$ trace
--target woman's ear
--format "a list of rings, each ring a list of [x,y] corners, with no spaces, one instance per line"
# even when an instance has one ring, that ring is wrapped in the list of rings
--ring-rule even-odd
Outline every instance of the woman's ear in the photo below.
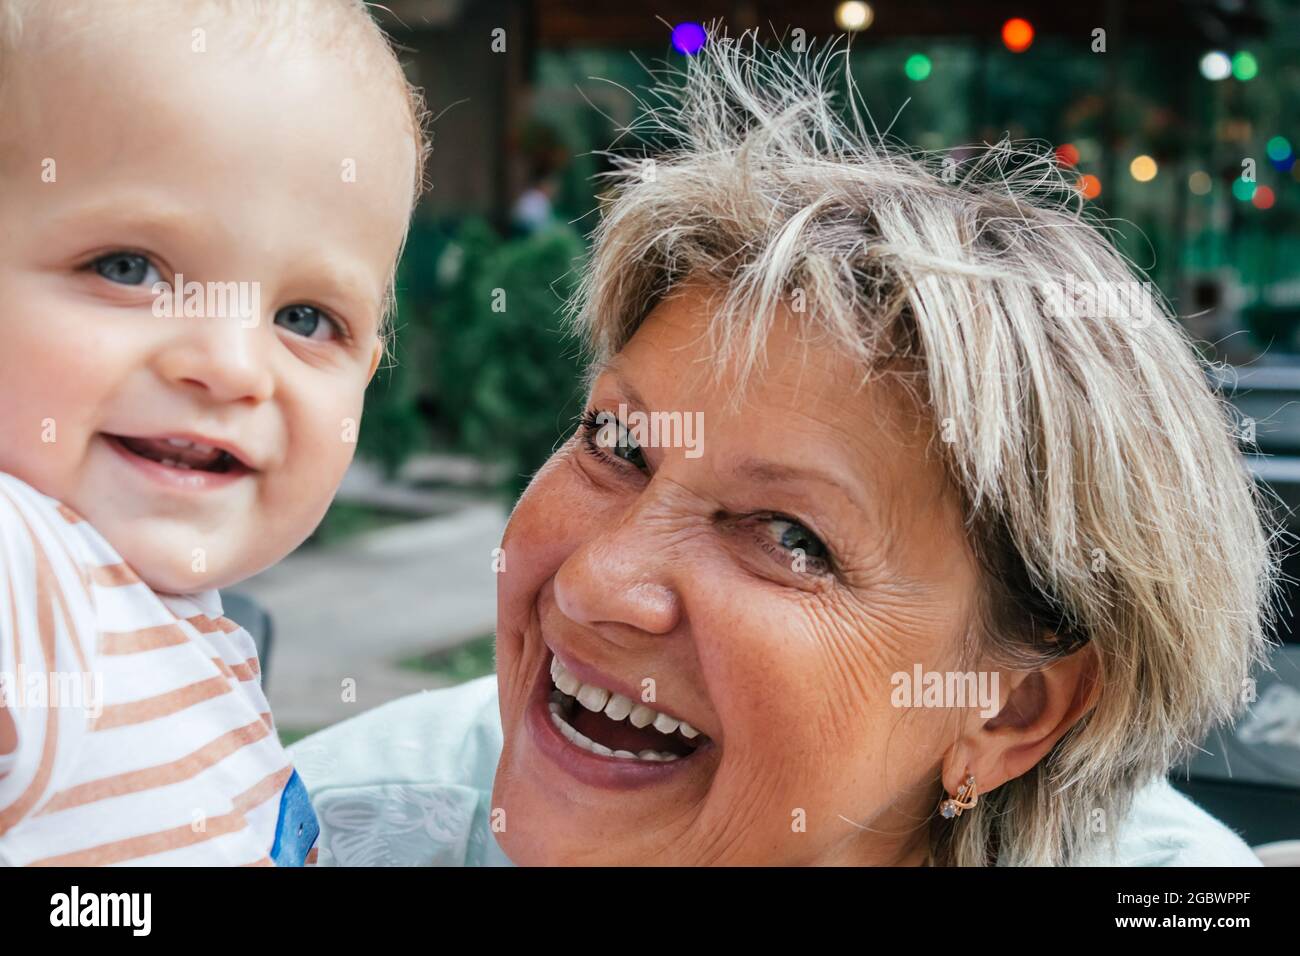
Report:
[[[1093,708],[1100,693],[1099,662],[1094,646],[1089,642],[1079,650],[1036,671],[1011,675],[1012,686],[998,715],[984,721],[967,739],[970,772],[975,774],[980,791],[986,792],[1022,775],[1038,763],[1067,732]],[[953,776],[963,773],[963,768],[957,767]]]
[[[382,339],[377,339],[375,343],[371,361],[367,378],[367,382],[372,380],[384,351],[384,344]]]

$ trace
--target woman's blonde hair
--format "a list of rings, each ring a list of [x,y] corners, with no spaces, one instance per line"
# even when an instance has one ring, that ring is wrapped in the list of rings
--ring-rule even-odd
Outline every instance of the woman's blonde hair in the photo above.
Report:
[[[1058,865],[1085,862],[1100,837],[1112,839],[1138,787],[1165,773],[1247,700],[1248,674],[1266,660],[1279,570],[1273,543],[1281,533],[1238,453],[1229,406],[1208,387],[1203,361],[1168,309],[1086,216],[1082,201],[1045,149],[1002,143],[973,151],[967,160],[907,152],[867,125],[842,49],[800,55],[760,47],[752,33],[732,39],[715,26],[704,49],[638,97],[643,112],[624,135],[650,145],[639,154],[611,153],[611,185],[587,270],[569,309],[598,363],[620,350],[652,307],[688,277],[705,277],[721,289],[711,330],[714,348],[755,371],[777,308],[799,299],[810,334],[858,359],[864,377],[906,367],[943,440],[935,445],[965,506],[969,538],[985,577],[970,655],[1022,670],[1038,669],[1090,642],[1098,655],[1100,694],[1094,706],[1031,771],[988,794],[959,820],[936,820],[929,837],[930,862],[940,865]],[[1072,292],[1121,292],[1124,308],[1074,309]],[[845,100],[838,109],[830,78],[843,61]]]

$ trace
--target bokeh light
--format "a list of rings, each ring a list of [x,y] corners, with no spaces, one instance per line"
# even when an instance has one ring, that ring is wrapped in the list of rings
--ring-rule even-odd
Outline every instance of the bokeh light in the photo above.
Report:
[[[928,78],[932,70],[932,63],[928,56],[919,53],[909,56],[905,63],[904,70],[909,79],[919,82]]]
[[[1078,148],[1071,143],[1066,143],[1057,147],[1055,151],[1056,158],[1060,164],[1073,167],[1077,165],[1080,158],[1080,154]]]
[[[1094,199],[1101,194],[1101,182],[1097,176],[1090,174],[1085,174],[1079,178],[1076,188],[1088,200]]]
[[[700,24],[692,22],[684,22],[675,26],[672,31],[672,46],[679,52],[685,55],[692,56],[699,52],[705,44],[707,37],[705,30]]]
[[[1213,183],[1209,174],[1204,171],[1199,170],[1194,172],[1189,176],[1188,185],[1191,192],[1197,195],[1206,195],[1211,192]]]
[[[1013,18],[1006,21],[1002,28],[1002,40],[1007,49],[1015,53],[1025,52],[1032,44],[1034,37],[1034,29],[1028,21],[1022,18]]]
[[[1148,182],[1156,177],[1158,170],[1157,163],[1151,156],[1145,154],[1135,157],[1130,164],[1129,171],[1133,178],[1139,182]]]
[[[1219,51],[1212,51],[1205,54],[1200,61],[1200,71],[1205,78],[1212,81],[1224,80],[1232,74],[1232,62],[1226,53]]]
[[[1232,190],[1234,197],[1243,202],[1251,200],[1257,188],[1257,183],[1243,179],[1239,177],[1233,183]]]
[[[1269,186],[1260,186],[1255,191],[1251,201],[1255,207],[1262,210],[1266,210],[1272,207],[1275,201],[1275,193]]]
[[[1239,51],[1232,57],[1232,72],[1236,79],[1244,82],[1254,78],[1258,73],[1258,64],[1254,55],[1247,51]]]
[[[1283,136],[1274,136],[1268,142],[1266,146],[1266,151],[1269,158],[1275,162],[1279,162],[1289,158],[1292,154],[1292,147],[1289,141]]]
[[[869,4],[855,0],[838,4],[835,11],[835,20],[838,27],[843,30],[852,32],[868,29],[874,20],[874,12]]]

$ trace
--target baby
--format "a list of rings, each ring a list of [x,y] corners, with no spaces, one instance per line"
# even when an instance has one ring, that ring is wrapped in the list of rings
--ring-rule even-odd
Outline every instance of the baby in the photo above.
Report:
[[[393,276],[427,154],[418,105],[385,38],[359,0],[0,0],[0,796],[0,861],[16,865],[169,864],[302,865],[318,831],[304,789],[275,733],[250,635],[223,616],[218,591],[271,565],[298,546],[322,518],[353,454],[364,391],[381,358]]]

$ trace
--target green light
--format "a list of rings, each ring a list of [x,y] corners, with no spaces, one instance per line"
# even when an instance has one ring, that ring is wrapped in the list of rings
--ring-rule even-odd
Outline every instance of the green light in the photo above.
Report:
[[[1233,183],[1232,190],[1234,197],[1244,202],[1252,199],[1257,188],[1257,183],[1238,178]]]
[[[908,57],[904,69],[905,73],[911,80],[919,82],[927,79],[932,70],[932,63],[928,56],[918,53]]]
[[[1285,160],[1292,154],[1292,147],[1288,140],[1284,137],[1279,135],[1272,138],[1268,141],[1266,148],[1267,154],[1270,159],[1280,163]]]
[[[1246,51],[1239,51],[1232,57],[1232,68],[1234,77],[1241,81],[1247,81],[1254,78],[1258,73],[1258,64],[1254,55]]]

